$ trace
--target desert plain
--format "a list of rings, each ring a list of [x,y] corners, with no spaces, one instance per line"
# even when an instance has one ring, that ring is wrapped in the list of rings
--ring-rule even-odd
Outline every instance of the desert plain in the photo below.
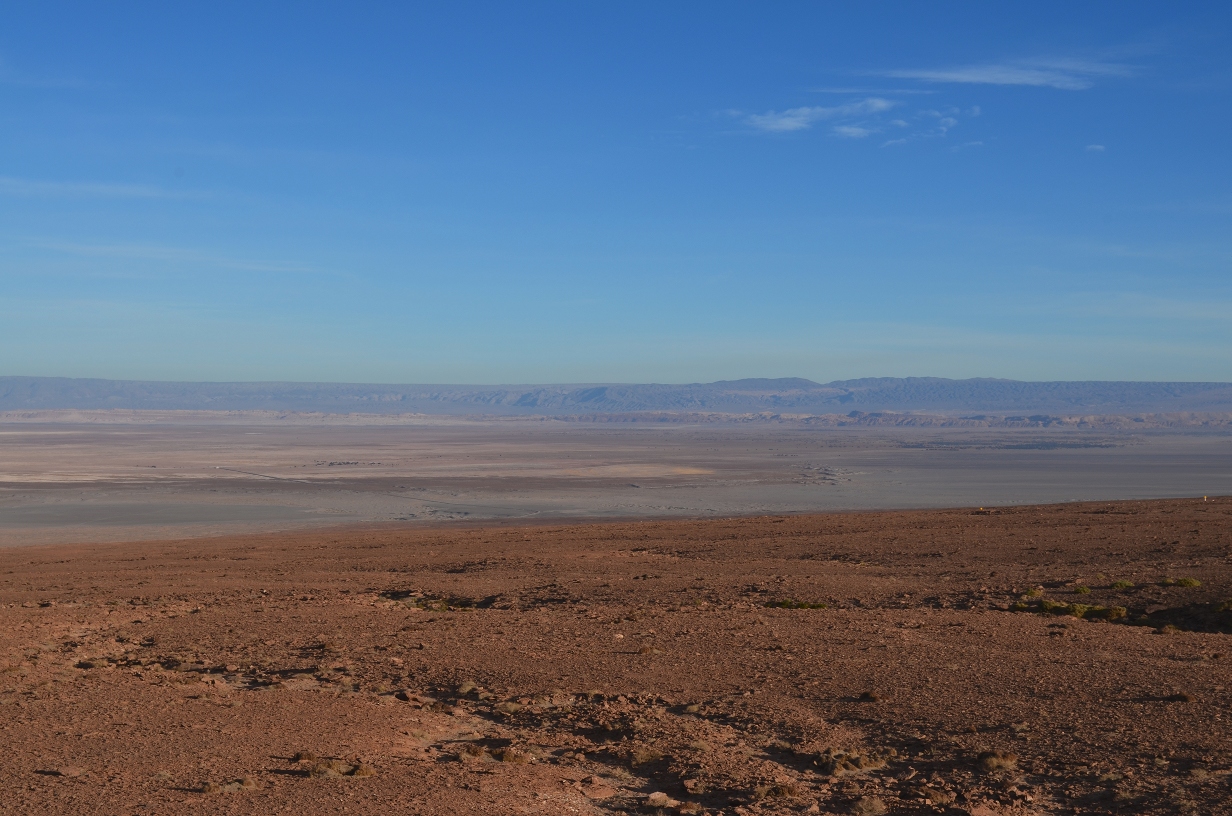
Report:
[[[1226,711],[1232,698],[1232,477],[1227,434],[886,431],[817,433],[794,427],[617,429],[528,423],[311,428],[248,421],[229,425],[20,422],[3,426],[0,577],[0,811],[16,813],[714,813],[997,814],[1226,812],[1232,799],[1232,747]]]

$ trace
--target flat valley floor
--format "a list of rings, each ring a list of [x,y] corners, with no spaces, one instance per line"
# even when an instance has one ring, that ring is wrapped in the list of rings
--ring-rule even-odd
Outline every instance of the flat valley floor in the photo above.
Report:
[[[318,529],[173,541],[10,546],[0,552],[0,811],[23,814],[389,814],[844,813],[865,814],[1211,814],[1228,812],[1232,798],[1232,640],[1232,499],[1185,499],[991,508],[591,523],[510,520],[437,527]]]
[[[342,418],[326,423],[309,417],[95,412],[90,422],[0,421],[0,545],[160,539],[364,524],[427,525],[461,521],[728,517],[746,515],[967,506],[1007,506],[1055,502],[1232,494],[1232,433],[1221,431],[974,430],[915,428],[811,428],[772,423],[679,425],[668,423],[584,423],[532,419]]]

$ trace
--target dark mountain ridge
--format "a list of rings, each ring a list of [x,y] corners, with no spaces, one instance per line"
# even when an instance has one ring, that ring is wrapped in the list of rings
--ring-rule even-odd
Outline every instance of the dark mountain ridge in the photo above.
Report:
[[[763,412],[817,414],[868,411],[926,411],[948,413],[1048,412],[1074,414],[1142,412],[1232,412],[1232,383],[1077,381],[1032,382],[987,378],[958,380],[927,377],[857,379],[820,384],[802,378],[750,379],[689,384],[589,384],[476,386],[263,382],[205,383],[33,377],[0,377],[0,411],[64,409],[257,410],[339,413],[418,413],[452,415],[560,415],[646,411]]]

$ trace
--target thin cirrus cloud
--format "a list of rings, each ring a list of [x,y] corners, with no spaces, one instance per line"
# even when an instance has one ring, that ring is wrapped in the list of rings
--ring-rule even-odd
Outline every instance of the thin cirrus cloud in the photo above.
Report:
[[[934,69],[914,69],[882,71],[876,75],[900,79],[912,79],[926,82],[1048,87],[1065,90],[1084,90],[1093,86],[1098,79],[1131,77],[1136,73],[1132,66],[1116,63],[1065,58],[1036,58],[1022,60]]]
[[[832,128],[832,130],[836,135],[847,138],[864,138],[878,131],[874,129],[866,127],[851,125],[839,125]]]
[[[820,121],[851,118],[879,113],[889,110],[896,105],[894,101],[878,97],[871,97],[860,101],[836,106],[809,106],[793,108],[782,111],[772,111],[762,114],[749,114],[743,116],[744,121],[756,129],[767,132],[790,132],[808,129]],[[839,135],[856,136],[874,132],[870,130],[860,135],[855,132],[865,129],[857,125],[841,125],[835,128]],[[849,133],[840,132],[840,128],[847,129]]]

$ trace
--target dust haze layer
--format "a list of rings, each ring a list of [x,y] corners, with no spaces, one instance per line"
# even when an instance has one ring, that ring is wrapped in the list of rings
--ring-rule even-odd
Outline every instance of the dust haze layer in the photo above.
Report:
[[[1030,382],[989,378],[958,380],[928,377],[857,379],[820,384],[802,378],[750,379],[690,384],[601,384],[473,386],[260,382],[204,383],[34,377],[0,377],[0,411],[83,409],[278,411],[393,414],[414,413],[449,415],[557,415],[669,411],[828,413],[858,411],[877,411],[1122,413],[1127,412],[1232,412],[1232,383],[1079,381]]]

